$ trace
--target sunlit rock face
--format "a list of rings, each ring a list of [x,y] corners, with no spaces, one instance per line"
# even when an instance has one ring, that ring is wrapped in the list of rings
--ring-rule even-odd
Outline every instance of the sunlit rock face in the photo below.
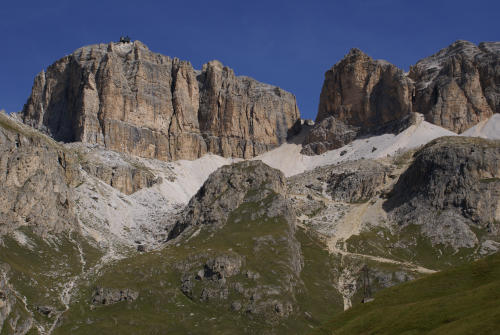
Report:
[[[201,71],[194,70],[189,62],[151,52],[142,42],[136,41],[132,43],[114,43],[86,46],[59,60],[35,77],[32,93],[23,110],[24,122],[47,133],[59,141],[69,142],[78,141],[101,144],[110,149],[139,156],[164,160],[195,159],[209,152],[227,157],[251,158],[284,142],[288,131],[299,117],[299,113],[294,95],[277,87],[260,83],[248,77],[235,76],[234,71],[217,61],[212,61],[204,65]]]

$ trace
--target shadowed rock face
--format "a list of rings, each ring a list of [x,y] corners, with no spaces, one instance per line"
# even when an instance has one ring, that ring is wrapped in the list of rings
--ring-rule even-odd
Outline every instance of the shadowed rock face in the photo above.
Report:
[[[477,241],[475,236],[468,226],[474,226],[488,229],[493,234],[500,234],[498,226],[500,219],[500,142],[475,138],[467,138],[466,137],[444,137],[434,140],[416,153],[414,162],[410,166],[400,177],[389,200],[383,206],[389,212],[389,217],[402,226],[412,221],[423,226],[423,231],[438,243],[450,244],[457,248],[462,247],[473,247]]]
[[[23,122],[47,133],[59,141],[69,142],[78,141],[101,144],[110,149],[139,156],[164,160],[195,159],[208,152],[228,157],[250,158],[280,144],[286,140],[287,132],[299,117],[295,96],[276,87],[260,83],[250,78],[236,76],[232,70],[215,61],[204,64],[202,71],[195,71],[189,62],[174,59],[152,52],[138,40],[133,43],[115,43],[94,45],[81,48],[56,62],[36,77],[31,95],[23,110]]]
[[[49,139],[27,127],[22,127],[7,116],[0,112],[0,235],[10,232],[22,225],[30,225],[37,233],[57,232],[77,227],[77,220],[74,208],[74,198],[71,190],[79,181],[80,176],[77,167],[76,157],[61,146]]]
[[[479,122],[488,118],[494,113],[500,112],[500,42],[474,44],[466,41],[457,41],[448,47],[431,56],[421,60],[411,68],[409,75],[415,82],[416,90],[413,111],[424,114],[427,121],[456,132],[461,133]]]

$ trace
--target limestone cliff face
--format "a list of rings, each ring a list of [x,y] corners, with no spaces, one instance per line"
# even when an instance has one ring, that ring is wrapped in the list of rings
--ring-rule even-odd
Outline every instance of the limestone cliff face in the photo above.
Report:
[[[486,119],[494,113],[500,112],[500,42],[474,44],[466,41],[457,41],[448,47],[431,56],[421,60],[412,68],[408,76],[416,82],[416,90],[414,106],[414,111],[425,115],[427,121],[459,133],[464,131],[481,121]]]
[[[411,100],[413,87],[411,81],[405,76],[404,72],[393,65],[381,60],[374,60],[358,49],[352,49],[347,56],[325,74],[325,79],[320,97],[319,107],[316,122],[320,122],[331,115],[350,126],[363,127],[363,131],[368,131],[372,128],[376,128],[392,121],[398,120],[411,112],[412,107]]]
[[[28,225],[35,231],[41,234],[48,232],[57,232],[68,229],[75,229],[77,225],[72,188],[79,182],[79,175],[76,163],[76,157],[53,141],[27,127],[22,127],[4,114],[0,113],[0,235],[10,232],[21,226]]]
[[[401,128],[398,124],[411,118],[413,87],[412,81],[398,67],[381,60],[374,60],[358,49],[353,49],[338,63],[326,72],[323,87],[321,92],[318,113],[315,126],[305,138],[302,154],[320,154],[326,151],[335,149],[347,144],[360,135],[384,132],[396,132]]]
[[[57,140],[67,142],[79,141],[100,144],[110,149],[143,157],[165,160],[195,159],[208,152],[228,157],[252,157],[286,141],[287,132],[299,117],[295,96],[276,87],[260,83],[250,78],[236,76],[232,70],[216,61],[206,63],[201,71],[194,70],[190,63],[151,52],[148,48],[139,41],[131,43],[114,43],[94,45],[81,48],[59,60],[35,78],[32,93],[23,110],[23,122],[49,134]]]
[[[315,127],[305,139],[303,154],[317,154],[340,147],[360,135],[388,132],[396,133],[408,126],[415,120],[414,113],[420,113],[425,116],[425,120],[455,132],[460,133],[500,111],[500,42],[484,42],[477,45],[464,41],[457,41],[448,47],[429,57],[419,61],[407,74],[393,65],[381,60],[374,60],[359,50],[354,48],[338,63],[326,72]],[[346,138],[346,129],[348,129],[351,138]],[[355,132],[354,138],[351,131]]]

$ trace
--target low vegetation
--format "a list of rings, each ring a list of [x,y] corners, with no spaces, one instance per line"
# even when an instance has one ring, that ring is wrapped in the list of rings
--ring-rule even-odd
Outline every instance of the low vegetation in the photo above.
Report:
[[[500,252],[484,259],[455,268],[430,275],[418,280],[400,285],[378,292],[373,302],[358,305],[348,311],[334,317],[313,334],[444,334],[496,334],[500,328]]]

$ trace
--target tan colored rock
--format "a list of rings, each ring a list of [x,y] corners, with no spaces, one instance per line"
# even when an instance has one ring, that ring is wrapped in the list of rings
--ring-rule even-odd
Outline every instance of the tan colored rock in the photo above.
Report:
[[[29,225],[36,233],[57,232],[77,227],[72,188],[80,181],[75,156],[49,138],[13,120],[4,114],[0,112],[0,235],[7,233],[20,226]]]
[[[83,170],[123,193],[129,195],[144,188],[150,187],[158,183],[163,182],[162,178],[157,176],[137,158],[126,154],[107,150],[102,147],[86,145],[79,143],[73,143],[71,144],[66,144],[65,147],[76,152],[79,158],[79,163]]]
[[[422,113],[427,121],[455,132],[460,133],[500,111],[500,42],[483,42],[478,45],[464,41],[457,41],[448,47],[431,56],[420,61],[407,74],[393,65],[381,60],[374,60],[359,50],[355,48],[330,70],[326,72],[315,126],[305,138],[303,154],[318,154],[341,147],[360,135],[372,135],[380,133],[398,133],[415,122],[415,113]]]
[[[457,41],[448,47],[431,56],[421,60],[411,68],[409,75],[416,83],[416,92],[414,106],[414,111],[425,115],[426,120],[455,132],[461,133],[479,122],[488,118],[495,112],[500,112],[500,43],[481,43],[479,47],[468,41]]]
[[[353,49],[336,65],[325,73],[325,79],[321,93],[318,114],[316,119],[317,123],[330,116],[334,116],[338,120],[350,126],[361,127],[361,132],[368,132],[394,121],[399,120],[410,113],[412,108],[411,98],[413,91],[412,82],[405,76],[404,72],[388,62],[381,60],[374,60],[358,49]]]
[[[201,72],[194,70],[189,62],[174,59],[152,52],[138,40],[132,43],[114,43],[94,45],[81,48],[56,62],[36,77],[31,95],[23,110],[24,122],[49,134],[57,140],[67,142],[79,141],[104,145],[106,148],[143,157],[166,160],[195,159],[208,152],[230,157],[252,157],[282,143],[286,140],[288,130],[299,117],[295,96],[271,85],[262,84],[250,78],[235,76],[233,71],[216,61],[205,64]]]

